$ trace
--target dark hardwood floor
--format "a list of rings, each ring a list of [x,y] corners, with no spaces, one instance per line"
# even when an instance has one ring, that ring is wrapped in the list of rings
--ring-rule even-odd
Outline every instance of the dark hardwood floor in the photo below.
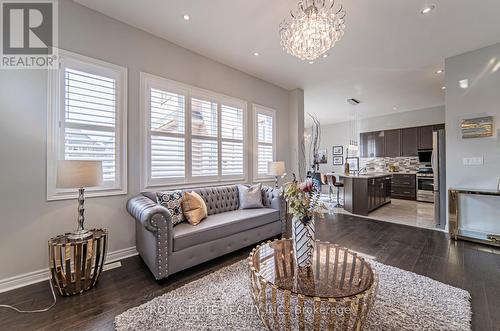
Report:
[[[338,214],[318,221],[316,227],[318,239],[337,243],[352,249],[375,257],[380,262],[414,272],[469,291],[472,296],[473,330],[500,330],[500,250],[487,246],[460,241],[450,241],[445,233],[429,230]],[[250,251],[250,247],[174,275],[160,282],[156,281],[138,256],[122,260],[123,267],[104,272],[95,288],[79,296],[67,297],[58,297],[56,306],[48,312],[35,314],[20,314],[0,308],[0,330],[113,330],[114,317],[128,309],[146,302],[153,298],[209,273],[246,257]],[[0,294],[0,304],[11,304],[23,309],[36,309],[50,304],[51,296],[48,281]]]

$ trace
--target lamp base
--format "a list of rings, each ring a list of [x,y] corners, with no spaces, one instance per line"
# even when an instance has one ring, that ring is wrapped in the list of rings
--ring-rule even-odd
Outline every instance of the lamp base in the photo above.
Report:
[[[92,232],[88,230],[77,230],[67,235],[67,237],[68,239],[73,240],[83,240],[91,236],[92,236]]]

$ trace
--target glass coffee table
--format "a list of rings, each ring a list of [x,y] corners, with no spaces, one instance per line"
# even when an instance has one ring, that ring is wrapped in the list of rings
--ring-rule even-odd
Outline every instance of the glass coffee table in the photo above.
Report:
[[[354,252],[340,246],[320,241],[315,242],[312,265],[309,269],[296,268],[292,239],[283,239],[268,242],[258,246],[253,250],[248,259],[249,265],[252,298],[262,322],[269,330],[361,330],[365,324],[368,313],[372,306],[378,289],[378,278],[368,263]]]

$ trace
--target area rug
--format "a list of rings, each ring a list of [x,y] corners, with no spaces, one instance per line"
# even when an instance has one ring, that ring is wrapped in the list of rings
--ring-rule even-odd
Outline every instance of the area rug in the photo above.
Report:
[[[140,306],[128,310],[115,318],[115,325],[118,330],[265,330],[252,303],[250,296],[247,261],[243,260],[206,276],[156,298]],[[369,262],[380,277],[379,292],[368,319],[366,330],[382,331],[393,330],[471,330],[471,312],[470,295],[467,291],[453,287],[419,275],[373,261]]]

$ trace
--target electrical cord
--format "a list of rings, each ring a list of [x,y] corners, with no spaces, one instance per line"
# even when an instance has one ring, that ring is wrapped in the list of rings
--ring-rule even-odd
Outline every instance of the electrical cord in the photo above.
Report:
[[[10,309],[15,311],[19,313],[39,313],[46,312],[55,306],[57,299],[56,301],[56,297],[54,289],[51,281],[49,279],[49,284],[51,289],[53,298],[53,302],[49,307],[41,309],[33,310],[22,310],[17,308],[13,306],[0,304],[0,308]]]

